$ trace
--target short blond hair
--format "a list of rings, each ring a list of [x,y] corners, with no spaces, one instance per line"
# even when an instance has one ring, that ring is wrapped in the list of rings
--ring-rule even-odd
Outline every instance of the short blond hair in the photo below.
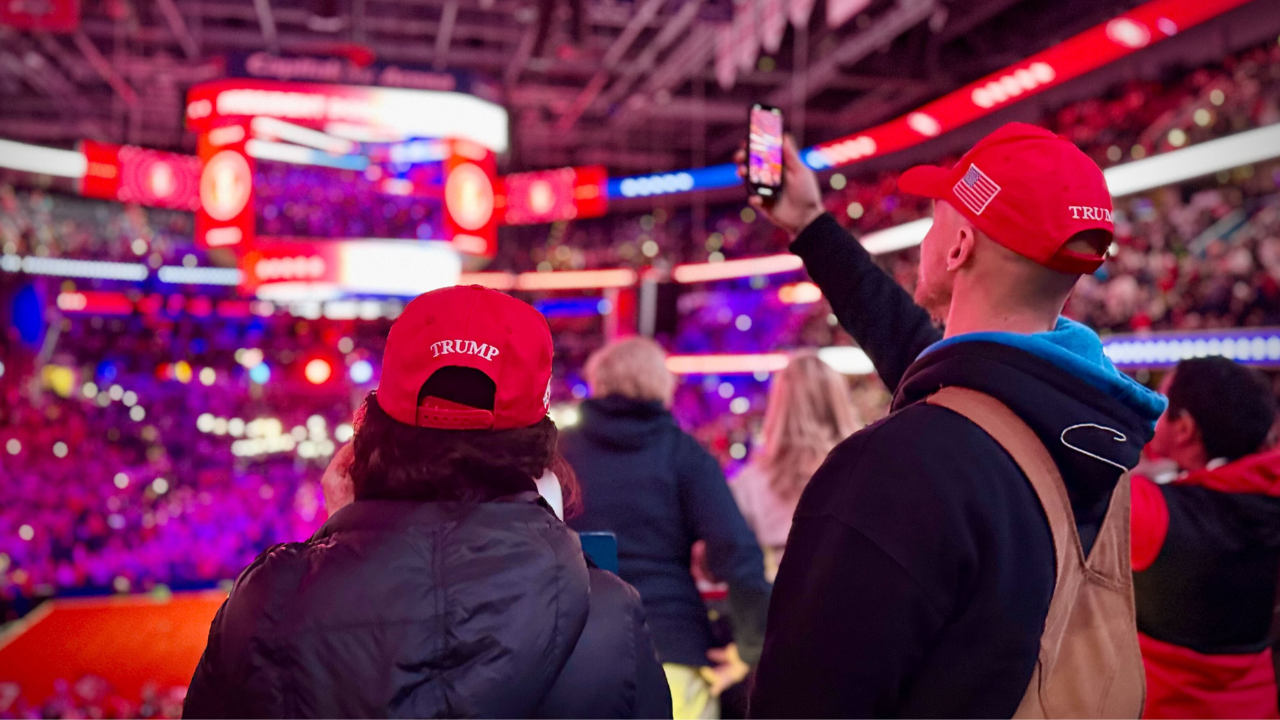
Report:
[[[666,368],[666,353],[658,343],[648,338],[636,336],[611,343],[596,351],[588,358],[585,368],[585,375],[594,397],[620,396],[640,401],[660,401],[667,407],[671,404],[675,387],[675,376]]]

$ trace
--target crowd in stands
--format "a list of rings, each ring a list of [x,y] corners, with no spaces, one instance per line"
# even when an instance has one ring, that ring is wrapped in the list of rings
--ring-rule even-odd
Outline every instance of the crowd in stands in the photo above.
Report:
[[[1099,330],[1128,331],[1263,326],[1280,324],[1280,193],[1280,165],[1265,165],[1229,185],[1202,189],[1187,196],[1176,187],[1121,201],[1117,227],[1116,253],[1098,274],[1084,278],[1070,304],[1069,313]]]
[[[1101,97],[1074,102],[1046,114],[1039,123],[1071,139],[1104,168],[1241,131],[1280,122],[1280,46],[1271,42],[1234,54],[1215,66],[1176,70],[1159,79],[1126,81]],[[515,270],[658,265],[711,261],[779,252],[786,239],[752,210],[736,206],[709,207],[705,227],[696,227],[693,210],[658,208],[642,216],[614,215],[573,224],[519,229],[501,250],[499,261]],[[895,170],[869,176],[832,173],[824,177],[830,189],[824,197],[829,210],[853,231],[862,235],[928,215],[929,201],[898,194]],[[937,158],[942,165],[952,163],[957,157]]]
[[[377,165],[362,171],[295,165],[277,162],[259,162],[255,179],[255,200],[259,235],[263,236],[440,239],[443,228],[438,203],[407,194],[389,194],[381,190],[382,171]]]
[[[105,720],[177,718],[181,717],[186,687],[163,688],[153,685],[144,686],[139,697],[126,697],[116,692],[105,679],[93,675],[85,675],[74,682],[58,681],[53,696],[34,702],[23,694],[21,687],[17,683],[0,682],[0,718],[9,719],[73,718],[80,719]]]
[[[0,490],[8,499],[0,510],[0,624],[26,612],[34,599],[87,589],[114,592],[213,584],[233,578],[265,545],[308,537],[327,518],[317,481],[357,403],[377,380],[351,381],[346,369],[359,359],[378,367],[388,322],[304,320],[279,311],[275,316],[218,320],[170,315],[57,318],[58,338],[37,371],[34,346],[6,355],[0,390]],[[1266,163],[1116,201],[1116,244],[1104,269],[1080,282],[1067,313],[1104,332],[1280,325],[1280,164]],[[1067,105],[1042,120],[1074,141],[1105,167],[1280,121],[1280,46],[1271,43],[1230,57],[1218,66],[1183,72],[1164,81],[1132,81],[1099,98]],[[695,228],[693,211],[664,209],[546,227],[510,229],[493,267],[516,271],[652,265],[663,266],[780,252],[785,239],[751,209],[713,208],[703,226]],[[169,265],[193,256],[191,214],[118,205],[0,184],[0,252]],[[825,302],[783,303],[778,288],[803,277],[799,274],[690,287],[678,300],[679,322],[661,338],[672,353],[749,353],[850,344]],[[386,199],[382,215],[359,212],[356,193],[329,197],[348,224],[334,234],[331,216],[297,200],[325,176],[267,163],[273,181],[259,183],[260,230],[266,234],[427,237],[433,232],[431,214],[405,199]],[[683,377],[674,392],[673,415],[732,474],[751,457],[763,416],[770,377],[757,375]],[[85,677],[34,706],[16,688],[0,684],[0,717],[168,717],[180,711],[180,693],[156,689],[137,702],[114,696],[99,678]],[[898,195],[892,172],[870,177],[828,176],[827,206],[851,231],[866,233],[926,216],[928,203]],[[558,350],[552,404],[571,403],[586,395],[580,369],[587,355],[604,343],[599,318],[552,320]],[[246,437],[242,421],[270,417],[295,441],[289,450],[251,456],[233,455],[232,444]],[[864,421],[873,422],[888,408],[887,390],[873,377],[854,380],[854,400]],[[877,259],[906,287],[913,285],[917,253],[911,249]],[[305,361],[323,354],[335,375],[322,389],[305,385],[300,373]],[[250,378],[242,350],[259,349],[272,377],[264,383]],[[200,417],[225,422],[216,433]],[[3,345],[19,347],[14,327]]]
[[[0,252],[6,255],[27,255],[121,262],[145,262],[154,267],[164,264],[180,264],[189,254],[198,261],[199,255],[192,243],[194,217],[192,213],[143,207],[83,198],[36,189],[15,189],[12,185],[0,184]]]
[[[178,587],[199,587],[234,578],[265,545],[308,537],[325,518],[318,484],[319,468],[290,452],[237,462],[231,451],[233,437],[201,432],[190,409],[198,399],[151,385],[133,407],[147,408],[146,419],[133,421],[123,401],[102,404],[78,391],[66,399],[47,389],[33,402],[10,404],[1,434],[4,458],[0,489],[8,499],[0,516],[0,609],[9,621],[34,598],[91,589],[108,592],[145,591],[162,584]]]

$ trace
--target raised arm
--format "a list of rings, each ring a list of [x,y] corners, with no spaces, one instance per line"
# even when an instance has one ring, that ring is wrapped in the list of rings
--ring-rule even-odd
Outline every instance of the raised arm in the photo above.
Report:
[[[824,212],[795,237],[790,249],[802,258],[811,277],[823,292],[841,325],[868,355],[886,386],[894,391],[906,370],[925,348],[942,338],[942,333],[933,325],[929,316],[896,281],[877,265],[860,243],[842,228],[830,214]]]
[[[784,144],[784,191],[774,204],[765,206],[758,197],[751,197],[751,203],[794,240],[791,250],[803,259],[807,271],[829,301],[839,322],[869,356],[887,387],[894,390],[906,369],[926,347],[942,338],[942,334],[932,323],[926,311],[914,303],[910,295],[873,261],[870,254],[825,211],[816,175],[802,161],[789,136]]]

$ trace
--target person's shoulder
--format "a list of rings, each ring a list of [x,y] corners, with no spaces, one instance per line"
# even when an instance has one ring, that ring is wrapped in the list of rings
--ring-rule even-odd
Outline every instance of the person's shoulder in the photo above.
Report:
[[[253,562],[240,573],[233,586],[229,601],[238,604],[261,605],[267,600],[266,595],[274,591],[290,576],[301,576],[306,566],[305,556],[308,551],[309,542],[288,542],[271,546],[262,551]]]
[[[599,612],[618,617],[630,617],[642,608],[640,596],[634,587],[613,573],[599,568],[588,567],[591,612]]]
[[[900,505],[906,511],[940,511],[943,505],[959,511],[959,506],[971,502],[979,485],[990,481],[991,474],[1010,469],[1020,480],[1016,467],[995,441],[971,421],[947,409],[923,403],[918,403],[902,409],[852,435],[834,448],[806,489],[796,516],[816,514],[837,514],[847,510]]]
[[[635,652],[634,641],[637,633],[645,627],[646,619],[641,599],[637,591],[629,584],[613,573],[598,568],[588,567],[589,584],[588,619],[575,649],[575,654],[580,658],[592,658],[616,660]],[[580,669],[595,663],[579,664]],[[630,668],[630,662],[622,665]]]
[[[295,588],[306,571],[307,562],[305,558],[308,543],[292,542],[274,545],[263,550],[251,564],[242,571],[235,581],[229,595],[216,619],[216,628],[223,639],[221,647],[225,655],[224,660],[231,661],[241,657],[251,645],[251,637],[266,642],[280,631],[279,621],[285,616],[279,611],[290,602],[292,595],[288,589]]]
[[[828,462],[844,465],[873,463],[876,468],[899,472],[947,468],[958,469],[954,461],[975,455],[984,456],[999,448],[997,443],[973,422],[948,409],[921,402],[906,407],[857,432],[837,445],[829,456]]]
[[[662,431],[668,433],[671,439],[671,447],[679,463],[686,466],[690,465],[695,466],[704,465],[709,462],[719,466],[713,455],[693,436],[686,432],[673,422],[670,426],[665,427]]]

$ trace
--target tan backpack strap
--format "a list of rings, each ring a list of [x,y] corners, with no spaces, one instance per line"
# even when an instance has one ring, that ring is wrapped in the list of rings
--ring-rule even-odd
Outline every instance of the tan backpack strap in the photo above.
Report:
[[[1068,553],[1079,547],[1078,535],[1068,496],[1060,472],[1045,446],[1031,429],[1004,404],[987,394],[961,387],[944,387],[927,399],[927,403],[949,409],[967,418],[982,429],[1005,449],[1029,480],[1039,499],[1051,529],[1056,559],[1056,586],[1060,587],[1067,565]]]

